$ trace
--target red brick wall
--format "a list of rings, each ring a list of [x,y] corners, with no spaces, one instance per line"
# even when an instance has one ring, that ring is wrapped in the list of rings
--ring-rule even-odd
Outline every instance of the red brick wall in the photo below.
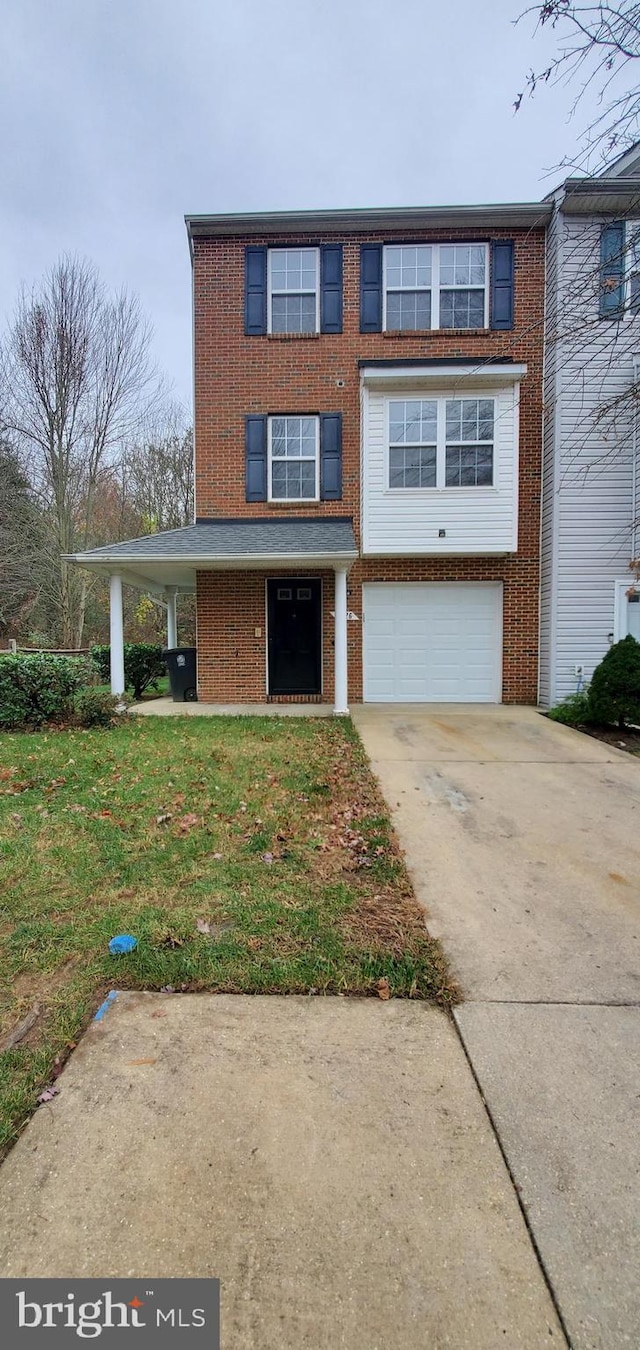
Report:
[[[536,702],[537,671],[544,269],[544,230],[491,230],[491,238],[515,238],[515,328],[511,331],[435,331],[425,334],[360,334],[359,329],[359,236],[344,237],[344,334],[244,337],[244,239],[198,239],[194,240],[196,508],[199,517],[352,515],[357,538],[360,521],[359,359],[502,356],[527,363],[529,373],[521,386],[519,536],[518,554],[500,558],[393,560],[368,559],[356,563],[349,577],[349,607],[361,615],[361,580],[503,580],[505,588],[504,631],[504,701]],[[343,497],[340,502],[280,504],[246,503],[244,493],[244,414],[300,412],[339,411],[343,413]],[[264,614],[264,574],[232,574],[225,577],[202,573],[198,579],[198,633],[201,697],[211,700],[255,701],[265,698]],[[350,699],[361,699],[361,629],[359,624],[349,624]],[[443,240],[443,232],[367,234],[367,240]],[[251,238],[252,243],[282,244],[318,243],[318,236]],[[332,698],[332,650],[325,624],[325,698]],[[461,230],[447,232],[447,238],[479,241],[480,236]],[[263,639],[255,639],[255,626],[263,628]],[[330,573],[324,596],[334,584]]]

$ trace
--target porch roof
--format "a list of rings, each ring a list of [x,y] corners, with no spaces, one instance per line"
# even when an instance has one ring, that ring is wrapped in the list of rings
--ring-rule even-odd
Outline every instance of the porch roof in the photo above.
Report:
[[[200,520],[187,527],[132,539],[67,556],[67,560],[103,575],[119,573],[125,582],[144,589],[159,590],[169,586],[185,590],[194,589],[197,570],[240,570],[306,566],[321,567],[349,566],[358,556],[351,517],[304,518],[291,516],[284,518],[259,518]]]

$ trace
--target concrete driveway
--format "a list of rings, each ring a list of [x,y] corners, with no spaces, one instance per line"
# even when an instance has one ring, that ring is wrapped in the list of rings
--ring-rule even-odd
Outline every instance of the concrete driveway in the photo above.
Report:
[[[432,933],[441,937],[467,1000],[455,1013],[459,1031],[490,1112],[572,1344],[583,1350],[608,1350],[637,1345],[640,1322],[640,1146],[636,1120],[640,1090],[640,762],[593,739],[546,721],[533,708],[369,706],[354,709],[354,718],[388,802]]]
[[[405,1000],[145,994],[118,994],[103,1019],[91,1025],[58,1080],[59,1096],[39,1109],[0,1170],[0,1274],[4,1276],[167,1277],[217,1275],[221,1281],[222,1343],[226,1350],[536,1350],[566,1345],[506,1168],[451,1020],[437,1007]]]

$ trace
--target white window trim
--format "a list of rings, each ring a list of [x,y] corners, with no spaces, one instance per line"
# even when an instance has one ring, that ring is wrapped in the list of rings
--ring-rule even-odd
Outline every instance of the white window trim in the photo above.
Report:
[[[383,331],[415,332],[437,330],[445,332],[456,331],[474,332],[478,329],[440,329],[440,243],[425,242],[422,246],[431,248],[431,286],[393,286],[393,291],[404,291],[411,293],[418,291],[430,291],[431,299],[431,321],[430,330],[414,330],[410,329],[392,330],[387,329],[387,249],[391,247],[419,247],[421,244],[391,244],[383,245],[383,276],[382,280],[383,300],[383,316],[382,321]],[[489,329],[490,305],[489,244],[463,240],[451,241],[469,248],[482,248],[485,254],[484,317],[483,329]],[[445,286],[446,290],[459,290],[480,289],[480,287],[462,286]]]
[[[640,267],[634,268],[631,264],[632,260],[631,235],[634,230],[640,235],[640,219],[625,220],[625,238],[624,247],[625,251],[624,264],[624,315],[631,320],[637,320],[640,316],[640,312],[631,310],[631,274],[640,274]]]
[[[296,503],[315,502],[319,501],[320,467],[320,420],[319,415],[306,413],[293,413],[283,414],[275,413],[267,417],[268,433],[267,498],[269,502],[280,503]],[[277,497],[272,494],[272,423],[275,417],[285,420],[291,418],[301,418],[313,419],[315,426],[315,493],[313,497]],[[302,456],[298,459],[289,457],[291,463],[310,460],[310,456]],[[286,457],[276,457],[278,461]]]
[[[447,392],[442,394],[428,393],[411,393],[404,391],[388,396],[385,401],[385,425],[386,443],[385,466],[385,494],[395,497],[403,497],[421,495],[427,497],[437,496],[444,492],[452,492],[456,494],[472,494],[475,499],[479,493],[496,494],[500,491],[496,445],[496,426],[498,417],[496,396],[485,392],[473,393],[469,392],[459,393]],[[494,407],[494,436],[492,444],[492,483],[488,485],[465,485],[459,486],[446,484],[446,402],[453,399],[458,400],[471,399],[475,401],[482,399],[492,400]],[[390,450],[392,446],[390,434],[390,402],[435,401],[437,405],[436,473],[436,487],[390,487]],[[398,443],[394,442],[392,448],[398,448]],[[484,442],[472,442],[473,446]]]
[[[273,295],[315,295],[315,327],[312,331],[319,334],[320,328],[320,249],[302,245],[294,245],[267,249],[267,333],[272,335],[272,301]],[[272,288],[272,254],[279,252],[294,252],[296,251],[314,252],[316,261],[316,281],[315,290],[285,291],[278,290],[274,292]],[[305,336],[297,330],[286,330],[288,334],[290,331],[292,336]]]
[[[628,600],[627,593],[634,585],[634,578],[630,574],[627,578],[615,581],[614,612],[613,641],[617,642],[627,636],[629,631],[628,624]],[[636,583],[639,590],[640,590],[640,583]]]

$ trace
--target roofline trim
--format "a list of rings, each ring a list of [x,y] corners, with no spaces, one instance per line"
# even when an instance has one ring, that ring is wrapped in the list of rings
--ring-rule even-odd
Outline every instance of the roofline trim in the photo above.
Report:
[[[282,565],[293,562],[318,563],[331,559],[337,561],[355,561],[359,556],[356,550],[336,550],[334,554],[330,548],[322,551],[309,552],[302,550],[296,550],[289,553],[255,553],[239,552],[231,554],[214,553],[206,555],[157,553],[149,554],[106,555],[88,552],[82,554],[62,555],[65,561],[83,565],[103,565],[113,567],[129,567],[133,564],[152,565],[162,563],[181,565],[185,567],[203,567],[208,564],[230,564],[241,561],[259,564]]]
[[[524,202],[520,203],[394,208],[372,208],[215,214],[186,214],[185,222],[190,243],[198,236],[205,237],[278,233],[346,231],[368,233],[375,229],[412,229],[424,227],[468,226],[523,227],[548,224],[553,209],[548,202]]]

